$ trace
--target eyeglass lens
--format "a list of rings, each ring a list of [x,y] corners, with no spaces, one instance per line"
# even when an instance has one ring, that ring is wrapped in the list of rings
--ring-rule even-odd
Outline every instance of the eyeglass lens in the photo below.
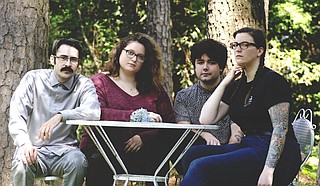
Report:
[[[251,45],[255,46],[255,43],[243,42],[239,43],[235,42],[231,42],[233,43],[230,43],[230,48],[234,50],[239,46],[241,50],[242,48],[243,50],[246,49]]]
[[[136,56],[137,61],[142,63],[142,61],[143,63],[145,59],[143,55],[139,54],[137,54],[132,50],[130,50],[124,49],[126,53],[128,58],[134,58]]]
[[[64,56],[66,55],[62,55],[60,56],[54,56],[57,58],[61,61],[63,62],[67,62],[70,58],[70,62],[73,63],[77,63],[78,62],[78,58],[74,57]]]

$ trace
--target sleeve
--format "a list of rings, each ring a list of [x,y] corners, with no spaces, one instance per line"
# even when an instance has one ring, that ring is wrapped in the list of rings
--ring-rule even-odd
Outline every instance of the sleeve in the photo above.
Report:
[[[273,106],[279,103],[287,102],[291,103],[292,96],[290,87],[289,83],[285,80],[285,78],[280,75],[276,73],[269,73],[271,74],[265,78],[268,78],[264,81],[266,81],[264,91],[264,95],[263,99],[264,103],[268,109]]]
[[[100,104],[98,100],[98,97],[96,93],[96,90],[93,83],[90,79],[86,78],[79,83],[81,86],[79,96],[80,94],[79,100],[80,98],[80,105],[77,107],[73,109],[60,111],[63,117],[63,120],[73,119],[92,120],[99,120],[101,112],[100,108]]]
[[[183,92],[179,91],[176,96],[176,97],[174,101],[174,105],[175,121],[177,122],[182,121],[186,121],[191,123],[190,117],[188,115],[188,110],[186,104],[186,102],[184,100],[184,96]]]
[[[235,93],[237,90],[240,83],[239,81],[241,81],[239,80],[237,81],[235,81],[230,84],[227,86],[225,91],[223,95],[221,100],[223,100],[221,101],[228,105],[230,105],[231,102]]]
[[[28,133],[27,122],[29,114],[32,112],[33,108],[33,101],[34,95],[33,97],[34,87],[34,82],[35,82],[31,74],[27,73],[21,80],[14,93],[11,99],[10,104],[10,116],[8,128],[11,136],[13,138],[14,144],[15,145],[19,147],[25,144],[32,144]]]
[[[100,74],[91,77],[97,92],[98,98],[99,104],[100,102],[101,112],[101,120],[110,120],[125,121],[129,121],[130,119],[130,117],[131,113],[135,110],[127,110],[113,109],[109,108],[108,100],[108,96],[106,92],[106,87],[108,87],[108,83],[102,78],[101,74],[99,75]]]

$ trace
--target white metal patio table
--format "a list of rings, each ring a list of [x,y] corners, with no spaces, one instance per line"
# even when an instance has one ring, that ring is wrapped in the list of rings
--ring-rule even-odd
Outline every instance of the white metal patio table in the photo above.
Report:
[[[166,186],[167,186],[169,174],[180,160],[186,152],[192,145],[199,136],[202,131],[206,129],[218,129],[220,126],[212,125],[186,124],[167,123],[149,122],[135,122],[113,121],[97,121],[75,120],[67,120],[65,124],[76,125],[82,125],[100,152],[103,157],[110,167],[114,174],[114,180],[113,185],[116,185],[117,180],[125,181],[124,185],[128,185],[129,181],[146,182],[153,182],[155,186],[158,186],[158,182],[164,182]],[[142,128],[165,129],[174,129],[185,130],[172,148],[164,158],[156,170],[153,175],[148,175],[130,174],[127,169],[125,165],[111,141],[107,134],[102,127],[112,127],[135,128]],[[176,160],[168,171],[165,176],[158,175],[160,171],[173,154],[186,138],[186,137],[192,129],[194,131],[194,135],[187,144]],[[103,147],[102,143],[105,143],[113,154],[125,173],[123,174],[118,174],[114,166],[107,155]],[[93,126],[98,133],[95,133],[92,128]],[[97,135],[102,136],[99,139]]]

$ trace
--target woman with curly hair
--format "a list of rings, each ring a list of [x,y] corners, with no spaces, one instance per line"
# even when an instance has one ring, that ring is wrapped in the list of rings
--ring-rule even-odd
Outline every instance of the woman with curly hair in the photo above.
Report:
[[[162,60],[162,55],[161,50],[157,43],[148,35],[141,33],[135,33],[124,38],[116,44],[110,54],[106,69],[106,72],[96,74],[91,78],[96,88],[101,108],[101,120],[130,121],[130,120],[160,122],[174,122],[174,114],[172,104],[167,93],[161,85],[163,79]],[[104,129],[108,134],[130,173],[139,174],[153,174],[167,151],[158,129],[124,128],[109,128]],[[85,153],[89,163],[86,183],[88,186],[92,185],[96,186],[101,185],[112,185],[113,179],[113,173],[86,133],[84,133],[80,146],[83,152]],[[144,117],[137,117],[137,113],[145,113]]]

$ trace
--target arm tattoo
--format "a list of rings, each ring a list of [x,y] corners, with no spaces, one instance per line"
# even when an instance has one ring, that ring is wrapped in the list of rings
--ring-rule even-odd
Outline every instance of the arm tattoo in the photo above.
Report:
[[[271,120],[273,127],[273,131],[267,157],[265,164],[269,167],[271,168],[275,168],[278,161],[283,150],[286,138],[286,134],[288,130],[289,110],[290,104],[288,103],[279,103],[279,104],[272,106],[269,110],[268,109]]]

